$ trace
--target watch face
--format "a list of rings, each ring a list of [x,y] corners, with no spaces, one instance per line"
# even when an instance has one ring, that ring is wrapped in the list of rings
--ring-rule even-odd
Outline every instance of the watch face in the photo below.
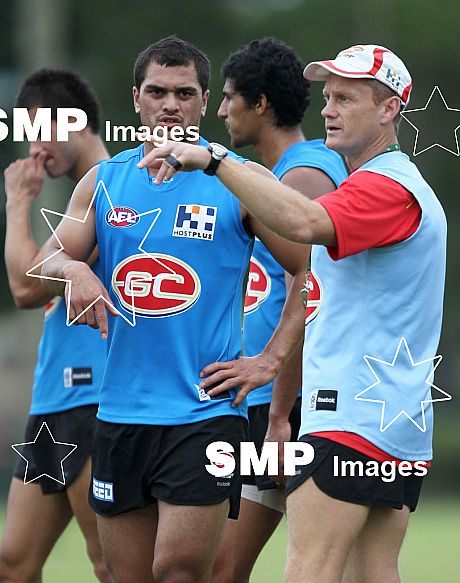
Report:
[[[223,158],[228,152],[227,148],[217,143],[210,143],[209,145],[212,149],[212,151],[216,158]]]

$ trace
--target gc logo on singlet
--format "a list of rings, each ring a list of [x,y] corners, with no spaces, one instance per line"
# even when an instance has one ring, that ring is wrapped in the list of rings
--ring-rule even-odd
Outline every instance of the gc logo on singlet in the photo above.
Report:
[[[271,279],[263,264],[253,257],[251,257],[250,263],[250,267],[245,298],[244,313],[246,315],[256,311],[262,303],[266,300],[270,293],[271,289]]]
[[[146,317],[166,317],[180,314],[194,305],[200,296],[201,288],[200,278],[190,265],[175,257],[158,253],[133,255],[123,260],[115,267],[112,277],[112,287],[123,308],[131,314],[134,310],[137,316]]]
[[[305,325],[306,325],[313,321],[317,316],[319,312],[323,294],[323,287],[320,280],[317,275],[312,271],[310,275],[308,294],[307,304],[306,311],[306,318]]]

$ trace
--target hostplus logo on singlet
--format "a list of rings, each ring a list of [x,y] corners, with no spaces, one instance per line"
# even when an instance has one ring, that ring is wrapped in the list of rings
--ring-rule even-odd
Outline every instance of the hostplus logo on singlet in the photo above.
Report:
[[[176,216],[172,233],[172,236],[205,240],[212,241],[214,236],[217,212],[217,207],[206,206],[195,204],[180,204],[177,208]]]

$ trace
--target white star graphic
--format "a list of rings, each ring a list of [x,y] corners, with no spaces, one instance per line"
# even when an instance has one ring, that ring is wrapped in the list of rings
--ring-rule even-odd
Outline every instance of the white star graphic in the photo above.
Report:
[[[437,84],[433,89],[424,107],[416,109],[406,110],[401,112],[401,116],[416,130],[416,134],[413,152],[414,157],[437,146],[451,153],[456,156],[460,156],[460,152],[457,133],[460,126],[460,113],[456,115],[449,115],[452,119],[451,123],[446,127],[442,124],[440,128],[438,124],[435,129],[445,131],[444,142],[448,142],[447,131],[449,134],[449,140],[452,140],[451,132],[453,132],[453,136],[455,140],[455,151],[439,142],[435,142],[424,148],[418,151],[417,150],[420,128],[418,127],[409,119],[413,113],[420,112],[426,112],[429,106],[431,107],[431,111],[441,111],[445,114],[448,112],[460,112],[460,110],[448,106]],[[440,110],[429,104],[435,94],[438,102],[441,98],[443,106],[439,104],[440,106],[446,108]]]
[[[397,419],[403,415],[417,427],[422,432],[426,432],[425,408],[424,404],[450,400],[452,396],[433,384],[429,379],[433,379],[435,371],[442,359],[441,355],[436,356],[414,363],[407,341],[403,336],[398,345],[392,362],[387,362],[377,358],[366,355],[363,357],[376,379],[374,383],[356,395],[354,400],[380,403],[382,407],[380,421],[380,431],[384,433]],[[403,345],[405,349],[406,353],[401,355],[408,357],[412,368],[431,362],[435,363],[424,382],[429,386],[441,392],[445,396],[437,399],[425,399],[420,401],[420,405],[422,421],[421,425],[404,409],[399,409],[399,411],[389,422],[385,424],[385,413],[387,400],[380,399],[364,398],[363,395],[367,393],[382,382],[373,367],[370,361],[373,361],[389,367],[394,367]]]
[[[44,476],[45,476],[65,486],[65,478],[63,466],[63,462],[77,449],[78,445],[63,442],[59,442],[55,440],[46,422],[43,422],[34,440],[30,442],[19,443],[11,446],[14,451],[26,461],[26,468],[24,478],[24,484],[30,483]],[[53,445],[69,447],[70,451],[60,460],[61,475],[61,479],[58,478],[49,474],[44,471],[34,478],[28,479],[29,459],[22,454],[17,448],[28,446],[35,446],[36,448],[43,447],[43,440],[48,440],[48,443],[53,443]],[[44,426],[50,435],[41,437],[41,434]],[[40,470],[36,462],[36,469],[38,473]],[[37,443],[40,439],[42,443]]]
[[[100,180],[95,189],[91,200],[83,218],[77,218],[67,214],[63,214],[53,210],[42,208],[40,211],[45,221],[59,244],[61,248],[34,266],[26,272],[26,276],[69,283],[68,292],[66,299],[67,309],[67,314],[66,325],[69,326],[75,323],[79,317],[92,307],[99,299],[112,306],[125,321],[132,326],[136,326],[135,296],[131,287],[132,309],[132,319],[128,318],[117,309],[101,295],[97,298],[81,312],[71,321],[69,316],[70,306],[70,301],[72,290],[72,281],[60,278],[40,275],[33,272],[39,268],[45,263],[65,249],[64,246],[60,240],[49,220],[47,214],[53,215],[81,223],[85,223],[89,215],[92,206],[99,190],[102,189],[109,203],[111,210],[115,210],[104,182]],[[139,245],[137,249],[159,264],[166,270],[174,274],[176,273],[152,254],[143,249],[144,243],[149,235],[162,211],[159,207],[142,213],[138,213],[135,217],[140,217],[155,213],[154,219],[147,230],[145,235]],[[135,281],[133,279],[132,286],[135,282],[148,281],[138,276]]]

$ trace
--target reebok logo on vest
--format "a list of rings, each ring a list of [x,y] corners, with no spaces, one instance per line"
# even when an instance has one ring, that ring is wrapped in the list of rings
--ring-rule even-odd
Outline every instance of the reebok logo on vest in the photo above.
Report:
[[[337,404],[338,390],[325,390],[323,389],[314,391],[310,394],[308,411],[322,410],[326,410],[337,411]]]

